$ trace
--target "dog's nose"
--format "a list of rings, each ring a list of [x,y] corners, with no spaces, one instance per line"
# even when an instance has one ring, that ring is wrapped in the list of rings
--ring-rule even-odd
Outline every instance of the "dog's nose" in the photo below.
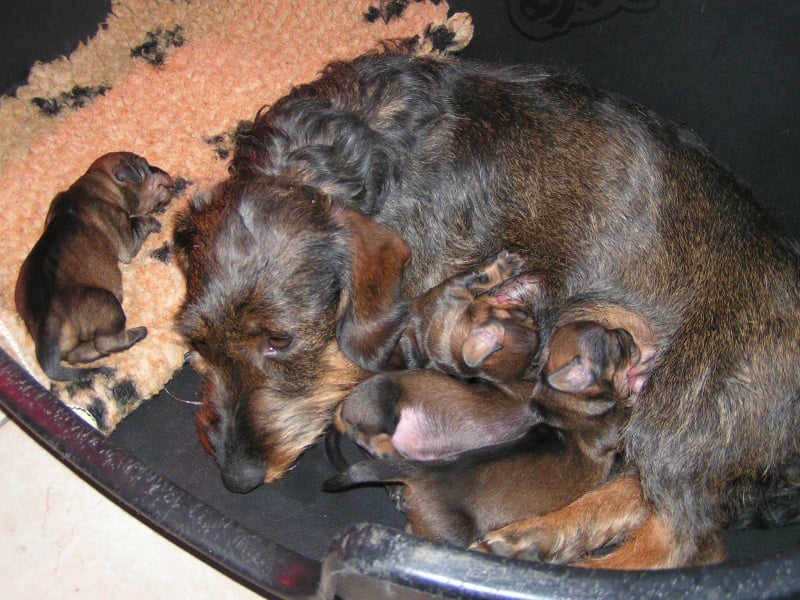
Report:
[[[253,490],[263,483],[266,475],[266,467],[263,462],[251,459],[240,459],[227,464],[222,470],[222,480],[224,485],[229,491],[242,494],[247,493]]]

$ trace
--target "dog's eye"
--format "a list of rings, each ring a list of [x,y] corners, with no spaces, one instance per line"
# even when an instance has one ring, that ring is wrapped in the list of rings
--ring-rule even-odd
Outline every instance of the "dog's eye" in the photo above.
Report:
[[[260,347],[261,354],[265,356],[273,356],[285,350],[290,346],[293,339],[291,335],[271,335],[263,340]]]

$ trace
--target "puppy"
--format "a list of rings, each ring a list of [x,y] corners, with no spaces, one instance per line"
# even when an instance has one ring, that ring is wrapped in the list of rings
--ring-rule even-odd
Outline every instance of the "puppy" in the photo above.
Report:
[[[531,314],[531,299],[538,294],[538,286],[534,277],[522,274],[523,262],[520,257],[503,251],[492,261],[473,271],[452,277],[414,299],[409,310],[409,321],[398,342],[394,364],[403,368],[432,369],[461,378],[478,377],[486,381],[505,382],[532,377],[534,369],[534,358],[539,346],[538,330]]]
[[[71,364],[88,363],[115,352],[126,350],[146,336],[146,327],[126,328],[126,318],[121,305],[123,296],[122,277],[118,262],[129,263],[135,256],[148,235],[161,229],[160,223],[152,215],[171,200],[174,186],[172,178],[165,172],[148,164],[143,158],[129,152],[114,152],[99,157],[78,180],[53,199],[46,218],[44,232],[22,265],[15,289],[16,307],[35,343],[37,359],[46,375],[55,380],[72,380],[88,370],[62,366],[62,359]]]
[[[296,88],[240,128],[227,182],[193,205],[175,236],[187,267],[187,290],[179,327],[196,350],[203,377],[203,435],[211,439],[223,476],[245,490],[281,476],[332,423],[336,406],[368,372],[380,371],[394,351],[396,306],[460,272],[470,271],[505,249],[520,255],[543,289],[543,308],[554,311],[578,298],[618,307],[642,317],[655,336],[647,377],[624,430],[625,457],[660,528],[644,528],[635,539],[636,568],[677,567],[696,563],[719,533],[727,515],[781,485],[798,486],[791,476],[800,464],[800,351],[800,255],[765,208],[713,157],[692,132],[626,100],[561,74],[530,67],[501,67],[458,60],[408,56],[386,52],[333,64],[315,81]],[[348,211],[360,214],[382,229],[379,244],[362,235]],[[405,268],[389,248],[403,245],[415,259]],[[596,521],[611,515],[614,499],[597,505]],[[307,186],[329,203],[308,201]],[[589,311],[586,320],[602,321]]]
[[[532,427],[520,439],[432,461],[408,460],[394,456],[358,463],[326,482],[323,489],[333,491],[368,483],[403,484],[401,504],[407,515],[409,531],[426,538],[465,546],[501,525],[545,514],[565,506],[599,485],[609,477],[618,454],[621,429],[634,394],[629,379],[642,354],[626,330],[610,330],[597,323],[575,322],[558,329],[550,339],[545,350],[545,360],[533,398],[535,403],[543,407],[547,420],[559,424],[559,430],[543,423]],[[457,428],[461,412],[454,410],[439,422],[445,427]],[[440,408],[439,395],[425,403],[425,415]],[[418,431],[419,439],[426,444],[428,431]],[[489,412],[485,417],[490,423],[497,416]]]
[[[518,438],[542,418],[531,408],[530,397],[534,383],[518,382],[499,384],[477,380],[464,381],[440,372],[425,370],[409,370],[376,374],[358,385],[343,401],[336,420],[337,429],[346,433],[360,446],[373,456],[398,455],[418,460],[430,460],[465,451]]]

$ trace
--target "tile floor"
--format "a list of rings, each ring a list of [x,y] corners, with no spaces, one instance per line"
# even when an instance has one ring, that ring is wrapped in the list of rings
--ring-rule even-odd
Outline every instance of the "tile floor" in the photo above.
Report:
[[[0,412],[0,464],[2,483],[0,494],[0,596],[11,600],[26,599],[47,600],[64,598],[99,599],[114,598],[121,599],[250,599],[256,595],[167,540],[117,506],[76,475]]]

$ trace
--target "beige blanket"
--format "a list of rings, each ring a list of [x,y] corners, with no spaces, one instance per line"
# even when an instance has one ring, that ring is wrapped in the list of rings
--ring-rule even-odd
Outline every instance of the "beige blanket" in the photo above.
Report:
[[[145,399],[159,392],[182,365],[187,348],[172,326],[180,305],[185,284],[171,254],[171,230],[175,215],[197,191],[225,177],[232,133],[239,121],[251,119],[259,108],[284,95],[293,85],[313,79],[328,61],[355,56],[378,46],[381,40],[417,38],[417,52],[458,50],[469,42],[473,31],[468,14],[449,16],[446,2],[366,0],[118,0],[96,36],[66,58],[35,66],[26,85],[13,97],[0,97],[0,203],[6,229],[0,259],[0,346],[45,386],[106,434]],[[149,331],[147,338],[129,350],[98,362],[114,372],[83,384],[50,382],[36,363],[33,344],[14,308],[13,292],[20,265],[42,231],[45,214],[53,196],[76,180],[96,157],[116,149],[134,152],[189,184],[161,218],[163,232],[150,237],[135,260],[123,268],[124,302],[129,327],[144,325]]]

